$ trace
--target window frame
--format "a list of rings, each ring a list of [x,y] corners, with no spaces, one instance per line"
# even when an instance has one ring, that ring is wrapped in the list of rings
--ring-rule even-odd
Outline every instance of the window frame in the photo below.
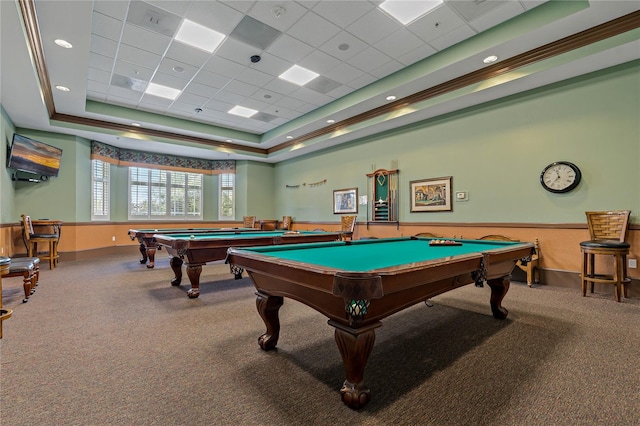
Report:
[[[110,221],[110,198],[111,164],[105,161],[98,159],[91,159],[91,221]],[[102,201],[102,214],[96,214],[96,208],[98,200],[98,195],[96,190],[99,185],[102,192],[101,203]],[[97,177],[96,165],[101,164],[103,173],[101,177]]]
[[[235,173],[222,173],[217,175],[218,177],[218,220],[222,221],[227,220],[235,220],[235,213],[236,209],[235,204],[236,197],[235,196],[235,188],[236,178]],[[225,203],[224,197],[229,191],[231,194],[231,215],[224,215]],[[230,186],[226,184],[227,176],[230,176],[231,184]]]

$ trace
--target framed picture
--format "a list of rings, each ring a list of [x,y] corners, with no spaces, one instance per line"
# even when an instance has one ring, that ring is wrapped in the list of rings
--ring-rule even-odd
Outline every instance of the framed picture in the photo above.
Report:
[[[350,188],[348,189],[333,190],[333,194],[334,214],[353,213],[358,213],[358,195],[357,188]]]
[[[411,212],[452,211],[452,176],[429,179],[412,181],[410,183],[411,207]]]

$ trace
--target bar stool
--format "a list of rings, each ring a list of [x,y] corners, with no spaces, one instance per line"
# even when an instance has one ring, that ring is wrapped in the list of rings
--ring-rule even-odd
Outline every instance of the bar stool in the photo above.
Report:
[[[586,297],[587,285],[590,284],[590,292],[594,293],[594,283],[614,284],[615,300],[619,303],[621,291],[627,298],[627,285],[630,281],[627,275],[627,256],[630,251],[630,244],[625,241],[627,232],[630,210],[617,210],[615,211],[598,211],[586,212],[587,222],[591,239],[580,243],[582,255],[582,270],[581,275],[582,295]],[[612,274],[604,274],[596,273],[595,262],[595,255],[613,257],[614,262]]]

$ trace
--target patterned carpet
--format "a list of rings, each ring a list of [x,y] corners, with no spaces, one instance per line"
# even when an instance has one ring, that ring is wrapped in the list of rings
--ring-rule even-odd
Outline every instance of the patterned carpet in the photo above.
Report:
[[[138,262],[137,248],[123,248],[123,253],[85,261],[63,262],[54,271],[43,270],[37,292],[23,305],[21,278],[4,279],[3,304],[14,309],[13,317],[6,321],[0,347],[1,423],[8,425],[329,425],[640,425],[640,366],[637,359],[640,342],[640,300],[634,298],[615,303],[612,291],[583,298],[578,290],[513,283],[502,304],[511,312],[505,322],[493,319],[488,304],[490,289],[467,286],[433,298],[434,307],[419,304],[387,318],[376,332],[376,342],[364,375],[373,399],[363,410],[354,411],[341,404],[339,392],[345,373],[327,318],[288,298],[280,311],[282,329],[277,351],[263,352],[256,342],[265,327],[256,310],[251,279],[235,280],[222,262],[203,267],[200,298],[187,299],[186,275],[180,288],[169,285],[173,275],[165,254],[159,253],[155,269],[149,270]]]

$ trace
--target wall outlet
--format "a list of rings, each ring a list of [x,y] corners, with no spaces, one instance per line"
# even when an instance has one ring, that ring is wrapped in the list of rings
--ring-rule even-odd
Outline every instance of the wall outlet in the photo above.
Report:
[[[114,241],[116,241],[116,236],[112,236],[112,241],[116,242]]]
[[[637,267],[637,259],[628,259],[628,267],[632,269],[638,268]]]

